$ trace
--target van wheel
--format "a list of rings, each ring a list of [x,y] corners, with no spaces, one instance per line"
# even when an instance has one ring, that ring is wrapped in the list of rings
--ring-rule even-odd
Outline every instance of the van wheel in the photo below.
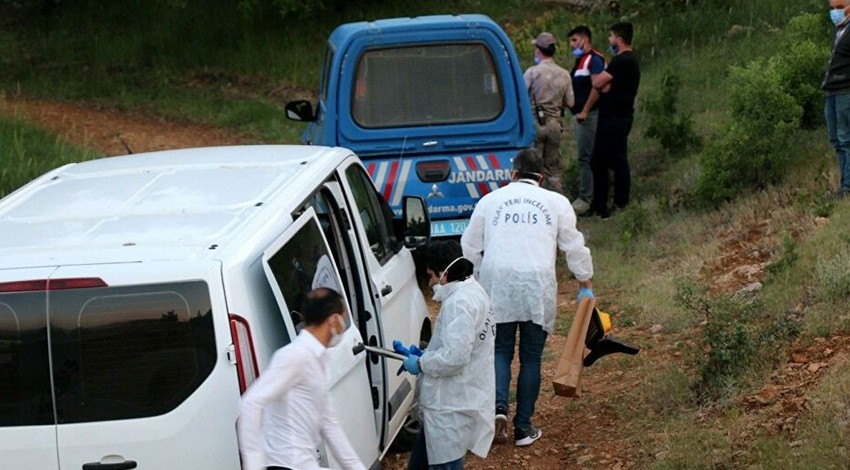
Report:
[[[402,427],[390,446],[390,451],[398,453],[410,452],[421,429],[421,423],[417,420],[408,420]]]

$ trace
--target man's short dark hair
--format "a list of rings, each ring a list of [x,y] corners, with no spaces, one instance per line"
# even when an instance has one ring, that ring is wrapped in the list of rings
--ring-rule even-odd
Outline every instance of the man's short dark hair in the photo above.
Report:
[[[306,326],[316,326],[321,324],[330,316],[335,313],[343,313],[344,307],[341,295],[336,291],[332,289],[324,287],[320,287],[310,291],[305,295],[300,312]]]
[[[585,36],[588,40],[588,41],[592,41],[592,35],[591,31],[589,27],[585,25],[579,25],[571,30],[568,34],[569,38],[575,35]]]
[[[611,32],[616,36],[622,38],[624,42],[628,45],[632,45],[633,35],[633,27],[632,23],[628,22],[619,22],[611,26]]]
[[[551,57],[555,56],[556,48],[555,44],[550,45],[552,46],[546,47],[534,46],[546,57]]]
[[[513,159],[512,166],[512,170],[517,172],[520,177],[536,179],[540,177],[543,171],[543,161],[538,151],[535,148],[532,147],[521,150]]]
[[[458,258],[462,258],[463,254],[461,245],[458,241],[449,239],[450,240],[436,240],[431,242],[425,246],[426,260],[426,266],[438,274],[443,271],[454,261]],[[465,279],[473,274],[473,265],[471,261],[464,258],[454,263],[445,275],[448,282]]]

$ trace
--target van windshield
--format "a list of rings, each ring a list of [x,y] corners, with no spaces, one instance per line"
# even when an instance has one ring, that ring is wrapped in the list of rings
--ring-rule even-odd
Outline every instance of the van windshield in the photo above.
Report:
[[[356,70],[356,79],[352,96],[351,113],[355,122],[365,128],[401,127],[482,122],[493,120],[501,114],[504,107],[504,99],[498,73],[488,47],[481,43],[462,43],[374,49],[366,51],[359,59]]]
[[[161,284],[78,289],[43,292],[8,293],[0,295],[0,426],[52,424],[55,416],[59,424],[147,417],[163,414],[175,408],[197,389],[212,370],[216,356],[210,297],[207,286],[203,281]]]

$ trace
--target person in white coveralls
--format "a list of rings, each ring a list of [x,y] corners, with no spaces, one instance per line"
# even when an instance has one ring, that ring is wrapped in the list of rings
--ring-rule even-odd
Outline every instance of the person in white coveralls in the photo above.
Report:
[[[555,267],[558,248],[565,253],[567,266],[579,282],[579,300],[585,296],[593,297],[591,281],[593,269],[590,251],[585,245],[584,236],[576,229],[576,216],[569,200],[562,195],[539,187],[544,176],[542,159],[534,149],[524,149],[513,159],[511,183],[486,195],[477,203],[468,225],[461,238],[464,256],[475,264],[479,281],[489,295],[497,321],[495,348],[496,401],[495,420],[495,443],[507,443],[507,419],[511,368],[518,332],[520,366],[516,389],[516,410],[513,421],[515,446],[529,446],[543,434],[531,422],[541,383],[540,364],[545,342],[554,329],[556,313],[557,280]]]
[[[408,470],[459,470],[464,468],[465,453],[469,450],[483,458],[487,456],[493,439],[495,386],[493,353],[495,332],[495,321],[487,294],[473,276],[473,264],[462,257],[460,244],[455,239],[430,242],[426,250],[425,262],[434,293],[433,299],[441,304],[433,335],[424,354],[413,347],[404,365],[404,369],[418,377],[418,396],[423,425],[412,450],[408,464]]]

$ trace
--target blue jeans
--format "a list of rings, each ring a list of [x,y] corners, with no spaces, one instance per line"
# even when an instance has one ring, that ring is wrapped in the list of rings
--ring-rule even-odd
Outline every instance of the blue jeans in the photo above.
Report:
[[[850,93],[844,94],[832,95],[826,96],[825,105],[825,115],[827,126],[829,142],[834,148],[836,153],[840,178],[839,191],[850,191]]]
[[[578,196],[585,201],[590,202],[593,196],[593,175],[590,163],[593,151],[595,138],[597,130],[598,114],[598,110],[594,109],[588,113],[587,119],[584,122],[580,123],[573,118],[573,128],[577,150],[577,160],[579,169],[578,184]]]
[[[408,462],[408,470],[463,470],[464,464],[465,456],[453,461],[445,463],[433,465],[429,465],[427,454],[425,430],[424,425],[416,437]]]
[[[496,407],[508,409],[509,388],[511,380],[511,368],[516,344],[517,330],[519,330],[519,352],[520,368],[517,380],[516,404],[516,410],[513,422],[515,429],[528,430],[532,424],[531,420],[540,388],[541,380],[541,360],[544,347],[548,335],[541,326],[528,321],[501,323],[497,324],[494,352],[495,362],[496,396]]]

